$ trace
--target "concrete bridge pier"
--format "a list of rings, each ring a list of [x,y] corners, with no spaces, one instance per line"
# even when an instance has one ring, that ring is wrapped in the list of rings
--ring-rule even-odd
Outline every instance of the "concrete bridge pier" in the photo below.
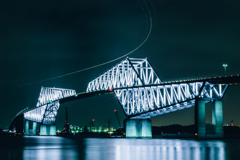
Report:
[[[55,136],[56,134],[56,125],[40,125],[40,136]]]
[[[215,138],[222,138],[224,137],[223,128],[223,110],[222,101],[218,100],[217,100],[213,102],[212,111],[212,124],[215,125]]]
[[[152,138],[152,134],[151,121],[150,119],[144,119],[138,120],[140,119],[125,119],[124,124],[125,122],[125,128],[126,138]]]
[[[197,138],[201,139],[202,138],[222,138],[224,137],[223,132],[223,112],[222,101],[220,100],[216,100],[213,102],[212,109],[212,125],[214,125],[214,134],[208,135],[207,134],[206,126],[205,121],[205,100],[203,99],[196,99],[195,104],[195,124],[196,130],[195,134]]]
[[[37,135],[37,123],[36,122],[28,121],[30,120],[25,120],[25,125],[24,130],[25,128],[25,135]]]
[[[205,116],[205,103],[204,99],[196,99],[195,102],[195,123],[196,131],[195,136],[196,134],[197,138],[206,138],[206,131]]]

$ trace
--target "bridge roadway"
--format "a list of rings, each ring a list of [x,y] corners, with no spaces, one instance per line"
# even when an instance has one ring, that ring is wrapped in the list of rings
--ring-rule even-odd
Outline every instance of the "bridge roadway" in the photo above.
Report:
[[[91,92],[87,93],[86,92],[78,93],[75,95],[60,99],[59,100],[61,104],[66,103],[70,101],[74,101],[77,100],[91,97],[96,96],[111,94],[114,94],[114,90],[123,89],[135,88],[144,87],[149,87],[175,84],[185,83],[204,82],[208,82],[214,84],[230,84],[237,85],[239,82],[240,84],[240,74],[236,74],[232,75],[217,75],[209,77],[205,77],[188,79],[184,79],[172,81],[168,81],[162,82],[159,84],[153,84],[141,86],[125,87],[117,88],[108,90]],[[23,114],[29,111],[30,111],[43,106],[38,106],[40,107],[36,107],[26,110],[24,110],[21,114]],[[21,115],[19,114],[13,118],[13,120],[19,115]],[[133,117],[132,115],[131,117]]]
[[[208,82],[214,84],[229,84],[238,85],[236,84],[240,83],[240,74],[236,74],[234,75],[218,75],[210,77],[205,77],[189,79],[185,79],[172,81],[168,81],[162,82],[159,84],[152,84],[141,86],[125,87],[117,88],[101,91],[90,92],[86,93],[87,92],[77,93],[76,95],[67,97],[65,98],[59,99],[60,103],[61,104],[66,103],[72,101],[78,100],[95,96],[105,95],[114,94],[114,90],[123,89],[135,88],[144,87],[150,87],[167,85],[176,84],[186,83],[203,82]],[[24,111],[22,114],[40,107],[43,107],[41,106],[37,107],[35,107]],[[130,116],[131,117],[138,116],[138,114]],[[150,112],[152,111],[147,111]],[[56,101],[58,101],[57,99]],[[166,107],[168,107],[167,105]]]

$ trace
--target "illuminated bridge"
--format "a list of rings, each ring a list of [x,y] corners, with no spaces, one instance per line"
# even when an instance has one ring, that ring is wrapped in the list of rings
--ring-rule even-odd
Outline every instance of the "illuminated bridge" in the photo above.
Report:
[[[71,89],[51,88],[42,87],[36,107],[19,112],[13,119],[10,128],[9,132],[18,133],[24,133],[27,135],[36,135],[37,126],[40,126],[40,135],[56,135],[56,129],[55,122],[61,104],[79,99],[108,94],[115,94],[116,98],[121,106],[126,117],[125,121],[126,137],[152,137],[151,124],[150,118],[160,115],[176,111],[195,106],[195,123],[197,136],[200,138],[206,138],[205,111],[205,103],[213,103],[212,113],[213,119],[212,123],[215,125],[215,133],[214,138],[223,138],[223,117],[222,100],[227,90],[229,83],[236,83],[240,82],[240,75],[228,75],[209,77],[194,79],[189,79],[173,81],[161,81],[161,80],[147,59],[133,58],[127,58],[95,79],[89,82],[85,93],[76,93],[76,91]],[[30,128],[29,123],[33,123]]]

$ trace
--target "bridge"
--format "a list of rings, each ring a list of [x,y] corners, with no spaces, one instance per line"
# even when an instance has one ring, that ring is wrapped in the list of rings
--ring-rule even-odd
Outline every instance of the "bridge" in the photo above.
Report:
[[[223,113],[222,100],[229,86],[229,83],[240,83],[240,78],[239,74],[231,75],[224,75],[191,79],[187,79],[172,81],[162,81],[157,74],[148,60],[139,58],[127,58],[90,82],[87,87],[86,92],[78,93],[72,89],[52,88],[42,87],[39,96],[36,107],[19,112],[13,119],[8,132],[15,133],[25,133],[25,135],[36,135],[38,126],[40,129],[40,135],[56,135],[56,127],[55,123],[59,109],[61,104],[72,101],[95,96],[110,94],[114,94],[120,105],[126,117],[125,122],[126,138],[143,137],[152,138],[151,123],[150,118],[164,114],[184,109],[195,106],[195,116],[196,136],[199,138],[207,138],[205,120],[205,103],[213,103],[212,108],[212,124],[215,125],[215,135],[211,138],[223,138]]]

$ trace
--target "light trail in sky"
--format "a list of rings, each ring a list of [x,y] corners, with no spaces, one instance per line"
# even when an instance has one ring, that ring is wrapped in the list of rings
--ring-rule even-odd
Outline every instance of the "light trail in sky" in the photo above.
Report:
[[[20,87],[26,86],[30,85],[35,84],[52,80],[68,76],[85,71],[99,67],[113,62],[126,57],[134,52],[140,48],[148,39],[151,33],[152,29],[152,20],[151,13],[145,0],[143,0],[144,6],[142,5],[140,1],[141,0],[138,0],[138,2],[140,5],[144,13],[146,20],[146,33],[145,37],[141,43],[134,49],[127,53],[119,57],[109,61],[96,65],[79,70],[65,74],[58,76],[46,79],[33,82],[17,86]],[[149,0],[153,9],[154,13],[155,13],[154,7],[153,6],[151,0]],[[144,7],[145,6],[147,10],[148,11],[145,11]],[[149,17],[149,21],[148,23],[148,19]],[[149,26],[148,28],[148,24],[149,22]]]

